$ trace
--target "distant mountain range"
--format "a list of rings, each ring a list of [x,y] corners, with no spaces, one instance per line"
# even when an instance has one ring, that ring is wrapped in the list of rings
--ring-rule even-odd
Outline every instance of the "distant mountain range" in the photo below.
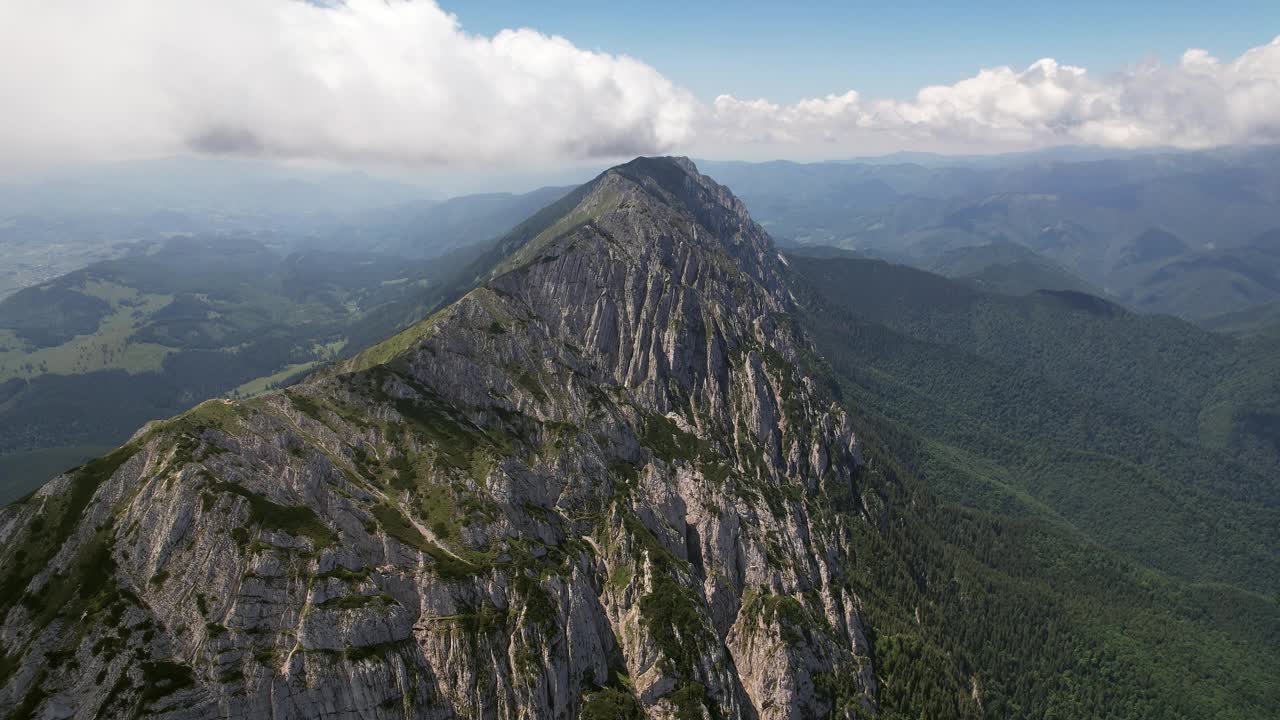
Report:
[[[319,250],[394,255],[416,260],[437,257],[459,247],[490,240],[572,188],[547,188],[524,194],[496,193],[441,199],[413,185],[379,179],[359,173],[334,173],[252,161],[172,159],[95,167],[63,178],[29,183],[0,184],[0,297],[101,261],[129,255],[140,245],[155,245],[176,236],[251,238],[279,254]]]
[[[984,250],[995,266],[1006,264],[1009,244],[1021,246],[1044,259],[1022,258],[1041,270],[1057,265],[1051,284],[1063,286],[1062,270],[1078,279],[1076,289],[1092,289],[1143,312],[1168,313],[1197,321],[1280,301],[1280,266],[1276,238],[1280,228],[1280,150],[1271,147],[1200,152],[1091,153],[1077,152],[1024,154],[983,160],[969,158],[912,162],[923,158],[880,159],[873,163],[713,163],[706,166],[736,189],[764,225],[783,243],[838,246],[927,269],[945,268],[956,251],[991,245],[1005,250]],[[970,274],[983,271],[970,263]],[[1005,289],[1021,290],[1016,282]]]
[[[1040,290],[1068,290],[1105,297],[1104,292],[1052,261],[1021,245],[1005,241],[996,241],[985,245],[959,247],[939,253],[932,261],[928,269],[941,275],[966,281],[981,289],[1009,295],[1024,295]]]
[[[539,210],[570,193],[574,187],[547,187],[523,194],[497,193],[460,196],[439,202],[425,201],[366,211],[339,225],[325,237],[318,238],[312,244],[318,247],[347,248],[358,247],[366,251],[415,259],[435,257],[448,251],[494,239]]]

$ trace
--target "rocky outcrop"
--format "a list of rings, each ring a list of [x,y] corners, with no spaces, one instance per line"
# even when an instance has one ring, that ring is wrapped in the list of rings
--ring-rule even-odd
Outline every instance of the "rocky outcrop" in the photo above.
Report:
[[[286,391],[243,402],[209,401],[183,416],[147,427],[117,452],[50,483],[25,501],[0,512],[0,702],[32,717],[614,718],[805,718],[874,715],[876,687],[858,602],[841,570],[853,553],[846,524],[864,521],[858,447],[848,419],[804,374],[807,346],[787,315],[792,303],[777,252],[737,199],[682,159],[639,159],[607,172],[572,196],[573,204],[523,226],[485,282],[436,315],[356,357]]]

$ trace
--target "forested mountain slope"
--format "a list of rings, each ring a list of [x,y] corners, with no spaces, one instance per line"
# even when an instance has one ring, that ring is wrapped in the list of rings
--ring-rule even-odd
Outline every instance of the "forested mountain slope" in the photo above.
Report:
[[[928,273],[876,261],[794,257],[791,265],[817,295],[824,312],[809,314],[811,331],[831,362],[859,381],[877,408],[925,435],[1001,468],[1013,491],[1030,495],[1105,543],[1157,567],[1191,578],[1230,582],[1269,593],[1280,587],[1280,559],[1276,555],[1280,494],[1280,463],[1268,422],[1279,409],[1272,381],[1276,361],[1262,340],[1240,340],[1210,333],[1173,318],[1137,315],[1098,298],[1072,292],[1043,292],[1019,298],[988,294]],[[978,488],[953,488],[952,493],[993,492],[994,487],[980,482]]]

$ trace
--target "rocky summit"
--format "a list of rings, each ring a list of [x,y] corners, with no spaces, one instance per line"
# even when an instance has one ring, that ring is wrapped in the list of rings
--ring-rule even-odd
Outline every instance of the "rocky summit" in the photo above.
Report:
[[[461,298],[407,330],[286,390],[239,402],[209,401],[172,420],[150,424],[114,452],[53,480],[0,513],[0,705],[22,718],[852,718],[876,713],[877,686],[860,603],[843,571],[859,551],[850,526],[878,520],[877,496],[860,483],[861,452],[849,418],[808,374],[813,349],[792,319],[786,264],[738,199],[683,159],[642,158],[606,172],[503,237]]]

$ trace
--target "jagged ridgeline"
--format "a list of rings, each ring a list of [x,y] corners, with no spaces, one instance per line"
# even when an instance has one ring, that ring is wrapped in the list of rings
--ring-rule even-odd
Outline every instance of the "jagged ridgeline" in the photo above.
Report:
[[[512,232],[484,283],[418,325],[297,386],[246,402],[210,401],[172,420],[151,424],[116,452],[61,477],[1,513],[0,703],[19,716],[136,717],[849,717],[876,710],[876,682],[858,605],[841,568],[853,552],[847,524],[865,522],[877,503],[858,486],[858,448],[849,419],[798,370],[805,345],[786,316],[789,302],[776,250],[739,201],[682,159],[642,159],[614,169]]]

